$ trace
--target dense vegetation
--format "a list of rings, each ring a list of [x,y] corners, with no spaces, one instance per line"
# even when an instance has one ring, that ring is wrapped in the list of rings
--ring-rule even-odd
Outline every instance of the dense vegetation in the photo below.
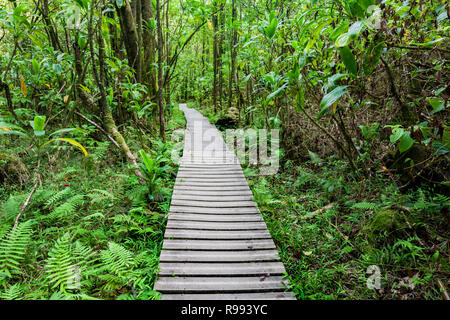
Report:
[[[0,0],[0,287],[0,299],[158,299],[153,287],[176,167],[169,157],[175,142],[170,139],[173,131],[184,127],[184,117],[177,107],[179,102],[189,102],[220,128],[264,128],[281,130],[280,171],[274,176],[258,176],[253,166],[245,168],[252,190],[286,267],[292,289],[299,299],[448,299],[450,216],[448,210],[450,129],[448,121],[450,33],[450,7],[446,1],[434,0],[299,0],[295,1],[193,0],[185,1],[135,0]],[[376,288],[366,286],[369,266],[379,267],[382,287]]]

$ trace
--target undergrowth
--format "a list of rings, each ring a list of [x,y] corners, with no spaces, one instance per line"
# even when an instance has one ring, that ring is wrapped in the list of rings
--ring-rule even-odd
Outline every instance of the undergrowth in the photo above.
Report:
[[[87,157],[71,152],[64,154],[51,166],[42,165],[42,180],[20,220],[17,227],[13,228],[14,221],[33,185],[3,185],[0,189],[0,299],[145,299],[160,299],[160,294],[152,289],[158,272],[158,264],[167,214],[177,167],[170,161],[170,153],[173,146],[170,136],[174,129],[182,128],[184,124],[182,113],[174,109],[172,119],[168,124],[168,142],[164,143],[145,137],[149,156],[155,159],[164,159],[165,166],[163,171],[158,173],[157,184],[152,195],[148,186],[141,185],[124,159],[119,157],[110,143],[98,141],[87,136],[81,140],[90,153]],[[130,127],[126,129],[129,144],[139,148],[138,132]],[[32,167],[33,159],[25,164]]]
[[[250,173],[252,169],[245,169],[253,193],[286,268],[292,290],[299,299],[442,299],[440,283],[445,285],[450,273],[448,250],[448,209],[450,198],[425,187],[402,193],[395,184],[383,177],[377,176],[361,181],[346,179],[341,171],[346,167],[342,162],[332,158],[320,165],[311,161],[297,167],[287,160],[281,172],[273,176],[258,176]],[[380,284],[378,288],[370,285],[374,274],[370,268],[379,270]]]

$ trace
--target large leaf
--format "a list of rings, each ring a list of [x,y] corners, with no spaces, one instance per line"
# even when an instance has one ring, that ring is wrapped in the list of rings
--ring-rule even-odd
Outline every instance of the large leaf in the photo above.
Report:
[[[268,101],[269,101],[281,93],[287,86],[287,84],[285,84],[283,85],[275,91],[268,95],[267,100]]]
[[[33,121],[30,122],[31,125],[34,130],[34,133],[36,137],[43,136],[45,133],[45,131],[43,130],[45,126],[46,116],[35,116]]]
[[[356,61],[354,56],[350,49],[346,46],[344,47],[339,48],[340,55],[343,62],[348,71],[354,75],[356,75],[358,70]]]
[[[154,171],[154,160],[149,157],[147,153],[143,150],[140,150],[139,152],[141,155],[145,166],[150,173]]]
[[[410,137],[410,133],[409,131],[405,131],[401,137],[398,144],[399,151],[402,153],[410,149],[414,143],[415,141],[414,139]]]
[[[321,110],[319,113],[318,118],[319,120],[328,109],[331,106],[341,98],[347,92],[346,87],[347,89],[348,85],[343,85],[345,86],[341,86],[337,87],[323,97],[321,102],[320,104]]]
[[[426,98],[426,99],[430,104],[432,106],[433,110],[431,113],[432,114],[436,113],[445,109],[445,105],[444,100],[443,100],[439,98],[431,97]]]
[[[390,136],[390,141],[391,143],[395,143],[401,138],[404,133],[404,129],[402,128],[394,128],[391,135]]]
[[[86,150],[81,144],[76,141],[72,139],[66,138],[57,138],[50,140],[45,143],[39,147],[41,148],[52,142],[57,141],[62,141],[67,142],[79,148],[83,152],[86,157],[88,154]]]
[[[276,32],[278,24],[278,19],[276,18],[272,18],[269,23],[265,28],[264,26],[264,34],[270,39],[272,39]]]

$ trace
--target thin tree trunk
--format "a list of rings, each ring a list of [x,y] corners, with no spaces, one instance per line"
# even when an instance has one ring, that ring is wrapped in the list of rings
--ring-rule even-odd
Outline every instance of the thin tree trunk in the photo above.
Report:
[[[163,76],[163,65],[162,67],[163,51],[164,46],[163,43],[162,32],[161,13],[160,0],[156,0],[157,21],[158,41],[158,93],[157,97],[159,109],[160,129],[160,137],[162,141],[165,141],[165,117],[163,101],[163,93],[164,89]]]

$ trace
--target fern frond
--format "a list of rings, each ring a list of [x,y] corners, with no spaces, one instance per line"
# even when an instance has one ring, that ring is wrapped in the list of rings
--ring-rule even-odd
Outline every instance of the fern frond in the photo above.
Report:
[[[70,195],[72,191],[71,190],[70,188],[64,188],[63,190],[59,191],[52,196],[46,201],[45,206],[47,208],[48,208],[52,207],[59,203],[62,199]]]
[[[369,202],[360,202],[352,205],[352,209],[370,210],[373,210],[377,208],[378,206],[377,204]]]
[[[108,249],[101,252],[101,258],[107,270],[117,275],[122,275],[130,271],[134,267],[135,263],[134,258],[134,254],[130,251],[120,245],[113,242],[108,242]]]
[[[63,291],[66,289],[76,289],[71,287],[76,277],[79,277],[80,287],[83,282],[81,280],[81,275],[89,275],[91,270],[87,270],[93,260],[94,252],[89,248],[83,245],[78,241],[73,244],[69,233],[65,233],[62,237],[58,239],[49,253],[49,257],[46,262],[46,280],[54,288],[58,288]]]
[[[63,217],[65,218],[71,216],[76,210],[79,207],[83,204],[84,200],[84,196],[82,195],[75,195],[67,200],[67,201],[57,207],[48,215],[47,216],[48,219],[55,219]]]
[[[5,269],[7,274],[11,271],[16,272],[20,272],[19,266],[21,262],[24,258],[26,249],[30,242],[31,238],[33,221],[29,219],[28,221],[18,224],[16,228],[11,228],[10,230],[2,240],[0,243],[0,269]]]
[[[71,275],[70,271],[72,266],[71,244],[70,233],[65,233],[62,237],[58,239],[49,253],[49,257],[47,260],[46,270],[47,280],[52,286],[54,288],[58,287],[61,289],[65,289]]]
[[[23,298],[24,293],[22,288],[21,288],[19,284],[14,284],[5,290],[4,292],[0,293],[0,299],[5,300],[22,300]]]

